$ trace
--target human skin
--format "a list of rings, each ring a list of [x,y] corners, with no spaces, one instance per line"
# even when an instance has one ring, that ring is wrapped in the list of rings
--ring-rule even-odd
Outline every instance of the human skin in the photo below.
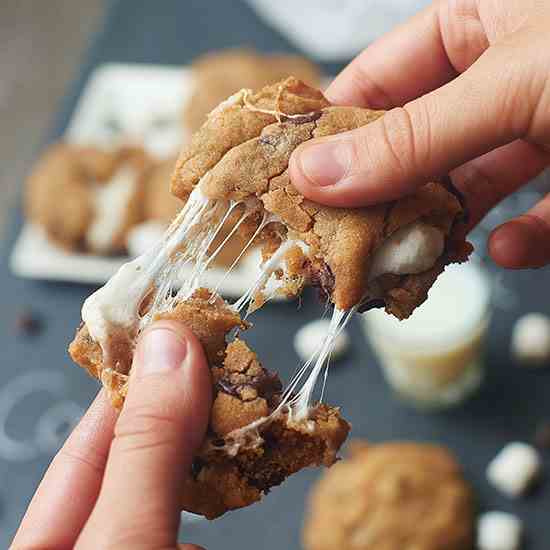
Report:
[[[164,321],[154,324],[142,335],[137,346],[125,405],[119,417],[102,390],[51,464],[33,498],[12,544],[12,550],[43,549],[157,549],[200,550],[195,545],[177,545],[180,516],[180,495],[182,481],[205,434],[211,405],[211,378],[202,347],[194,335],[181,323]]]
[[[550,3],[545,0],[440,0],[371,45],[345,68],[326,91],[327,99],[336,104],[363,106],[389,110],[385,116],[363,128],[335,136],[309,141],[295,150],[290,163],[291,180],[299,191],[312,200],[332,206],[356,207],[394,199],[411,192],[431,177],[448,173],[465,196],[471,213],[469,229],[503,198],[515,192],[550,165]],[[497,227],[489,237],[489,252],[496,263],[506,268],[533,268],[550,264],[550,194],[527,212]]]

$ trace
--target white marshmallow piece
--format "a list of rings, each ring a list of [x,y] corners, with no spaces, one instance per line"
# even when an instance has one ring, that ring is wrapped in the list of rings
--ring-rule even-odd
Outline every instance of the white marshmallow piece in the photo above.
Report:
[[[417,274],[432,268],[443,252],[444,246],[444,236],[440,229],[420,222],[416,222],[399,229],[385,241],[374,255],[369,275],[369,280],[373,280],[384,273],[400,274]]]
[[[509,497],[518,497],[525,493],[530,486],[540,474],[542,466],[541,458],[537,450],[533,447],[527,444],[520,442],[511,442],[504,447],[490,463],[487,468],[486,475],[490,483]]]
[[[308,323],[300,328],[296,333],[294,339],[294,347],[298,355],[304,362],[310,359],[314,353],[319,351],[323,340],[329,331],[330,324],[330,320],[326,319],[319,319]],[[347,331],[342,330],[334,340],[334,346],[331,355],[331,359],[337,360],[345,355],[349,349],[350,343],[350,338]]]
[[[550,366],[550,318],[540,313],[529,313],[519,318],[516,322],[513,329],[511,343],[511,349],[514,356],[523,366]]]
[[[520,546],[523,528],[521,520],[512,514],[496,511],[491,511],[481,515],[478,521],[477,540],[477,548],[480,550],[519,550]]]
[[[86,241],[92,250],[99,253],[108,252],[119,232],[123,229],[129,204],[135,193],[138,175],[132,167],[122,167],[114,176],[111,181],[96,186],[94,201],[95,217],[86,234]]]

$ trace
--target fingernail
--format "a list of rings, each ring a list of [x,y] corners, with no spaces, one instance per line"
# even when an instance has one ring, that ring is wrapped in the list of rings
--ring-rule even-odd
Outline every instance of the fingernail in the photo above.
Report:
[[[137,365],[138,374],[143,376],[178,369],[182,366],[187,354],[187,342],[179,335],[175,332],[167,328],[158,327],[145,332],[138,345],[137,356]]]
[[[320,186],[328,186],[336,184],[347,176],[351,163],[351,153],[349,144],[341,140],[333,140],[325,143],[314,143],[306,146],[300,151],[299,160],[302,171],[312,184]]]

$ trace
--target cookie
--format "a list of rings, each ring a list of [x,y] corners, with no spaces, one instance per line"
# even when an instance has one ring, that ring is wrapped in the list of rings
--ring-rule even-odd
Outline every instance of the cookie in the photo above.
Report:
[[[262,54],[251,49],[239,48],[208,53],[198,58],[192,65],[192,71],[194,82],[194,91],[184,109],[183,116],[183,123],[189,131],[194,132],[199,129],[206,119],[207,115],[222,101],[243,87],[257,89],[287,77],[293,75],[312,86],[318,86],[320,82],[320,73],[318,68],[304,57],[295,55],[272,55]]]
[[[460,467],[448,450],[434,445],[396,442],[377,445],[354,444],[351,456],[337,464],[321,478],[310,495],[303,536],[305,550],[403,550],[407,548],[418,550],[469,550],[473,543],[473,516],[474,508],[472,491],[463,478]]]
[[[130,228],[142,220],[143,180],[151,162],[140,148],[122,148],[115,151],[105,151],[97,148],[58,143],[50,147],[38,162],[26,184],[25,208],[28,219],[42,228],[52,242],[68,250],[108,254],[124,252],[126,236]]]
[[[306,200],[293,186],[287,171],[290,156],[297,146],[313,138],[335,134],[368,124],[383,116],[385,112],[351,107],[332,107],[320,92],[291,77],[257,92],[242,90],[218,106],[180,154],[172,181],[172,191],[177,196],[186,195],[195,188],[211,200],[240,202],[256,214],[256,222],[245,225],[251,233],[268,214],[273,221],[262,233],[267,243],[264,249],[267,259],[285,240],[299,244],[286,259],[288,280],[292,281],[292,293],[298,293],[305,283],[317,284],[339,309],[385,305],[387,311],[402,320],[427,298],[427,291],[448,263],[466,260],[472,248],[464,239],[461,223],[466,215],[463,202],[448,178],[427,183],[411,195],[396,201],[359,209],[330,208]],[[434,230],[439,236],[439,246],[426,266],[426,257],[419,257],[416,265],[370,277],[372,264],[376,264],[376,254],[387,255],[383,245],[399,230],[413,231],[431,242]],[[426,251],[427,240],[419,249]]]
[[[330,465],[335,463],[337,452],[349,433],[349,425],[341,416],[339,410],[320,404],[312,407],[307,418],[299,421],[291,416],[288,407],[281,407],[282,385],[278,375],[263,368],[256,355],[243,340],[236,338],[228,343],[228,334],[235,329],[247,329],[247,324],[219,297],[212,299],[211,292],[200,288],[191,298],[179,304],[169,313],[157,315],[156,319],[175,319],[183,322],[192,329],[203,345],[211,370],[214,397],[208,432],[201,448],[194,460],[192,469],[182,488],[182,509],[213,519],[230,510],[247,506],[261,499],[271,488],[283,482],[286,477],[308,466]],[[90,336],[87,328],[83,325],[69,349],[72,358],[105,386],[115,406],[121,407],[125,398],[132,359],[132,347],[125,345],[125,339],[113,347],[115,355],[109,360],[110,368],[105,364],[102,349]]]

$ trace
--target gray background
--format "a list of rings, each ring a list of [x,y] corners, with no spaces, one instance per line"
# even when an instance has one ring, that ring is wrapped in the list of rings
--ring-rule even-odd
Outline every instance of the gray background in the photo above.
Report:
[[[506,274],[504,281],[517,292],[517,308],[496,310],[487,355],[488,373],[487,382],[480,394],[458,410],[436,415],[420,414],[396,400],[389,392],[355,322],[350,329],[354,337],[353,353],[348,360],[333,366],[330,373],[326,401],[342,406],[344,414],[353,424],[353,437],[365,437],[372,441],[401,438],[445,443],[456,452],[477,492],[480,509],[494,508],[517,513],[526,523],[531,549],[548,550],[550,537],[550,491],[544,485],[527,498],[515,503],[501,497],[484,480],[485,465],[503,445],[511,439],[530,440],[538,421],[549,416],[550,379],[547,372],[529,372],[516,368],[509,359],[508,346],[512,320],[522,311],[541,310],[550,313],[548,298],[549,269]],[[184,64],[205,50],[245,44],[252,45],[262,50],[290,51],[291,47],[283,38],[264,26],[244,4],[235,1],[169,0],[154,2],[143,0],[122,0],[112,3],[102,32],[98,34],[82,65],[81,74],[69,91],[48,140],[58,137],[62,132],[89,73],[98,64],[109,61]],[[9,273],[6,259],[23,220],[18,210],[9,227],[0,262],[1,308],[0,350],[2,384],[24,372],[36,369],[57,370],[64,374],[69,388],[66,394],[85,407],[97,390],[96,383],[71,364],[65,349],[80,319],[80,305],[93,288],[69,284],[55,284],[18,280]],[[200,522],[183,526],[184,539],[213,549],[254,548],[263,549],[298,548],[306,492],[320,472],[304,471],[274,491],[260,504],[230,514],[214,522]],[[295,304],[275,304],[258,313],[248,339],[268,367],[279,370],[287,379],[298,362],[292,348],[292,337],[300,325],[321,313],[321,307],[308,295],[298,313]],[[0,462],[0,547],[7,547],[25,508],[51,457],[43,454],[37,461],[17,463]],[[18,412],[11,427],[15,434],[27,434],[46,404],[38,397]],[[16,332],[14,319],[29,306],[44,319],[44,330],[33,338]],[[325,66],[327,74],[334,74],[338,66]]]

